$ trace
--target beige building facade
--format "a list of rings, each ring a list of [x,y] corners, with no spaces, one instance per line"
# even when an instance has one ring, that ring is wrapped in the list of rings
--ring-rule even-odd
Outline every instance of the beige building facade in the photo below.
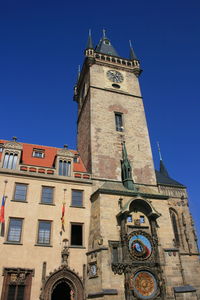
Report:
[[[90,35],[85,52],[85,59],[74,92],[74,99],[78,105],[78,121],[77,150],[68,150],[66,146],[62,149],[37,145],[24,144],[17,141],[0,141],[0,179],[1,195],[4,202],[4,219],[1,212],[0,265],[3,274],[0,276],[1,300],[77,300],[90,299],[103,300],[163,299],[175,300],[200,299],[200,282],[199,253],[194,225],[188,206],[188,198],[185,186],[171,178],[161,158],[159,171],[155,171],[138,77],[141,73],[140,64],[131,46],[129,60],[119,56],[108,38],[104,35],[95,49]]]

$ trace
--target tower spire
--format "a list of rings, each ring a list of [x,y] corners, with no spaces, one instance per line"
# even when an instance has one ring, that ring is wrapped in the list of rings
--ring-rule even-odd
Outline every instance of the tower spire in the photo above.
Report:
[[[167,170],[165,166],[162,158],[160,146],[159,142],[157,142],[158,149],[160,161],[160,173],[165,176],[168,177],[169,177],[168,171]]]
[[[86,49],[93,49],[93,45],[91,33],[91,29],[89,29],[88,41],[87,42]]]
[[[130,59],[133,60],[138,60],[134,52],[132,45],[131,40],[129,40],[130,50]]]
[[[135,188],[132,176],[132,169],[129,161],[125,144],[125,140],[122,144],[122,159],[121,163],[122,175],[122,180],[123,184],[127,189],[131,190],[135,190]]]

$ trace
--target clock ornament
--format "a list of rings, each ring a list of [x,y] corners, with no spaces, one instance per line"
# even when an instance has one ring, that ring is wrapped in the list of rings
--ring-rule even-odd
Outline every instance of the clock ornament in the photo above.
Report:
[[[151,256],[152,252],[152,244],[151,237],[147,234],[144,232],[133,232],[129,235],[128,246],[130,255],[134,258],[138,260],[143,260],[147,259]]]
[[[124,79],[122,74],[119,72],[115,70],[110,70],[108,71],[107,72],[107,76],[109,80],[115,83],[119,83],[123,82]]]

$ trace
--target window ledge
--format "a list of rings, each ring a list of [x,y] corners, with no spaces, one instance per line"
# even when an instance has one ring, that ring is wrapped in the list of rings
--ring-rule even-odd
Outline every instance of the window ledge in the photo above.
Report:
[[[52,245],[46,244],[35,244],[34,246],[47,247],[54,247]]]
[[[2,244],[15,245],[23,245],[23,244],[19,242],[15,242],[7,241]]]
[[[40,205],[44,205],[55,206],[55,204],[53,203],[47,203],[39,202]]]
[[[80,206],[70,205],[70,207],[74,208],[78,208],[85,209],[85,206]]]
[[[9,201],[15,202],[26,203],[28,203],[28,201],[24,200],[26,201],[22,200],[13,200],[15,199]]]
[[[82,246],[71,245],[70,247],[69,245],[69,248],[73,248],[82,249],[86,249],[86,247]]]

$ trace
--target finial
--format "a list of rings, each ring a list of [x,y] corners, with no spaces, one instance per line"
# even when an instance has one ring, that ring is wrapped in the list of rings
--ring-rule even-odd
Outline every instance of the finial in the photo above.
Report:
[[[89,35],[91,38],[91,29],[89,29]]]
[[[12,139],[15,143],[17,141],[17,137],[15,136],[13,136]]]
[[[132,48],[132,43],[130,39],[129,42],[130,48]]]
[[[103,38],[106,38],[106,31],[107,30],[103,29]]]
[[[158,140],[157,143],[159,155],[160,160],[162,160],[161,151],[160,146]]]

